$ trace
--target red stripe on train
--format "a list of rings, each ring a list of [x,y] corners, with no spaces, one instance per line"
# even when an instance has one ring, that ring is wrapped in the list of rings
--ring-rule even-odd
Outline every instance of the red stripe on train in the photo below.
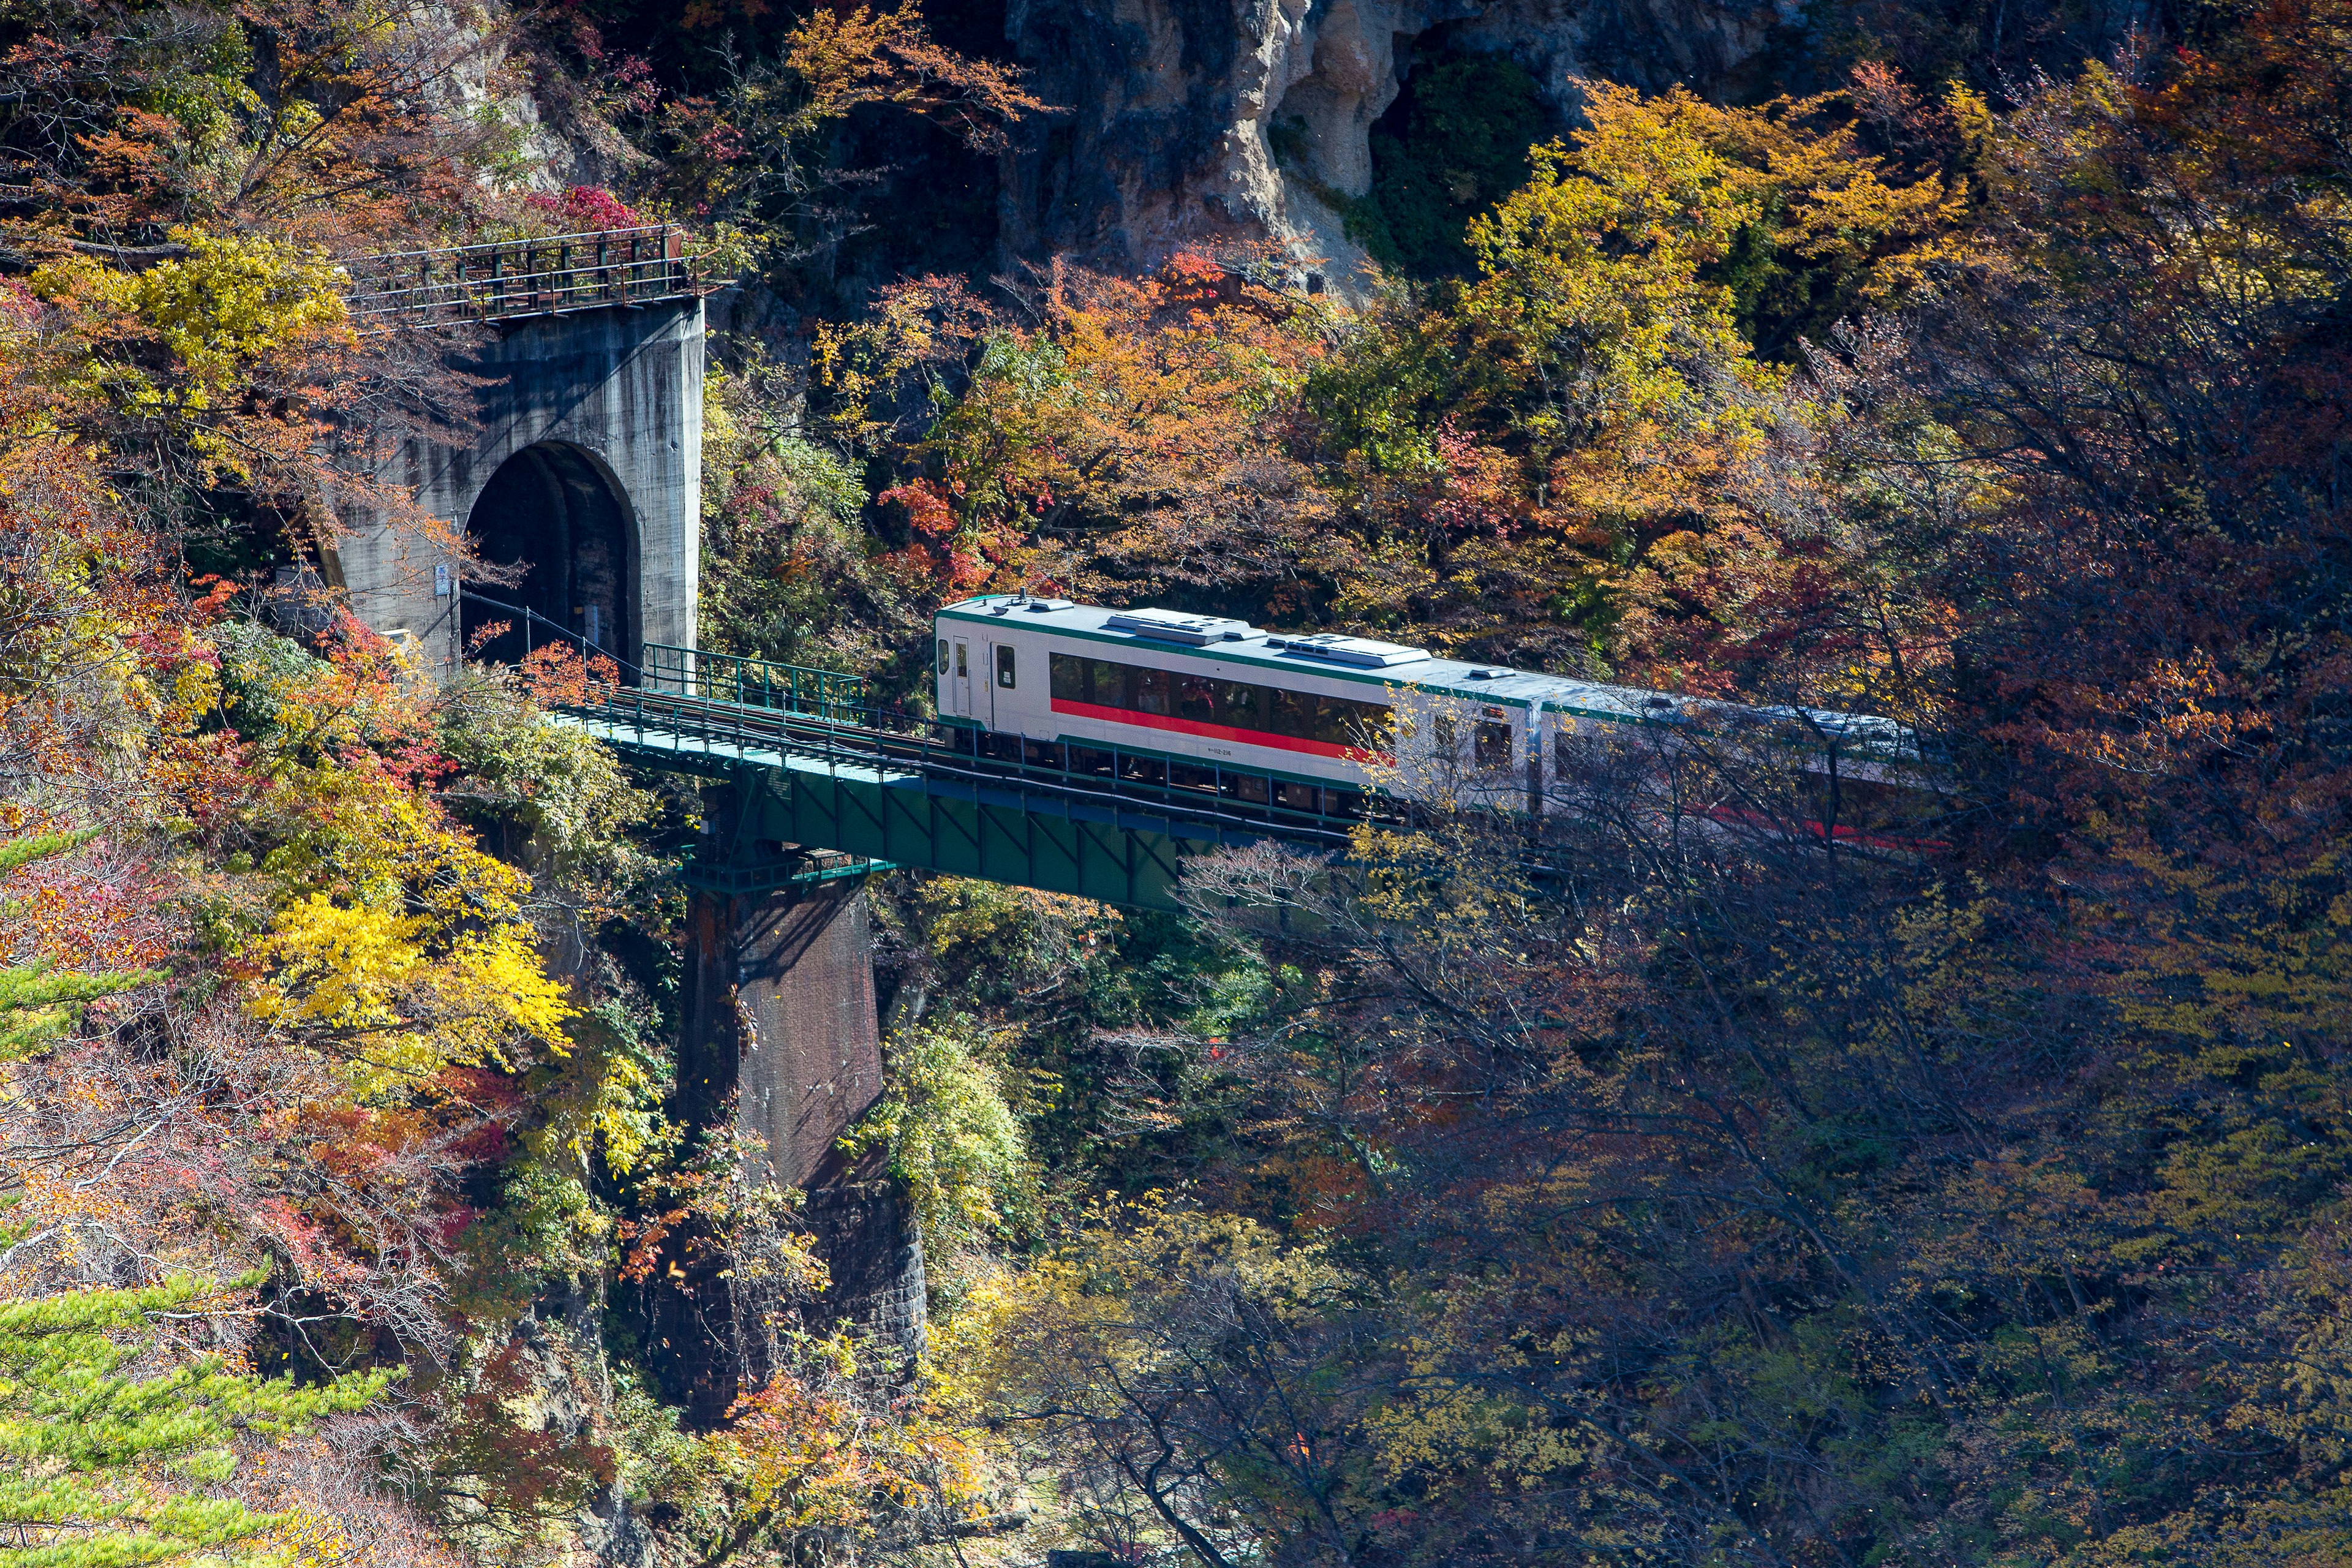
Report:
[[[1055,713],[1267,748],[1327,757],[1364,764],[1388,764],[1393,760],[1387,754],[1335,743],[1312,741],[1167,716],[1150,714],[1061,699],[1049,699],[1050,710]]]

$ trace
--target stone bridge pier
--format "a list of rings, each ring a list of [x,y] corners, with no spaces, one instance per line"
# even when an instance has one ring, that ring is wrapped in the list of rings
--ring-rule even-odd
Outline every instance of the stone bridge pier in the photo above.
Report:
[[[805,1203],[780,1222],[790,1232],[812,1236],[830,1279],[825,1292],[796,1309],[801,1325],[821,1334],[841,1326],[919,1354],[926,1331],[925,1278],[919,1236],[896,1189],[873,1156],[850,1161],[835,1145],[883,1091],[868,900],[862,880],[845,879],[745,893],[698,889],[688,905],[677,1068],[679,1106],[687,1119],[705,1127],[733,1123],[774,1186],[802,1189]],[[675,1387],[694,1420],[715,1424],[738,1392],[763,1382],[769,1371],[761,1319],[775,1308],[739,1261],[730,1279],[689,1265],[669,1305],[681,1326],[698,1325],[685,1340],[701,1350],[674,1368]]]

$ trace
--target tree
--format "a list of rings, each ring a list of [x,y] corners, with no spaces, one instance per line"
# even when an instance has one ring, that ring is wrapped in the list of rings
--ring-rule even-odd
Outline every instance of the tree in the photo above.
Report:
[[[838,1334],[829,1340],[795,1342],[788,1365],[737,1402],[728,1426],[704,1441],[703,1461],[730,1505],[699,1550],[709,1568],[742,1560],[753,1551],[785,1553],[793,1561],[854,1563],[864,1548],[898,1552],[1004,1528],[1023,1519],[980,1513],[988,1477],[976,1433],[960,1426],[920,1391],[890,1393],[893,1367],[874,1364],[874,1346],[861,1349]]]
[[[467,226],[498,201],[475,177],[511,154],[510,132],[497,117],[457,112],[459,79],[486,69],[501,51],[503,34],[374,2],[335,5],[318,0],[272,0],[254,5],[158,8],[118,4],[25,8],[2,33],[10,77],[26,87],[0,114],[0,144],[28,180],[43,212],[36,231],[142,251],[121,258],[152,262],[172,254],[165,230],[180,225],[213,234],[267,230],[271,239],[343,254]]]
[[[65,1035],[78,1020],[84,1005],[161,978],[160,971],[104,970],[94,973],[60,972],[52,958],[37,955],[0,970],[0,1064],[21,1058]],[[28,865],[61,856],[89,842],[97,830],[41,833],[0,844],[0,882]],[[22,900],[0,903],[0,921],[20,922],[26,912]]]
[[[659,115],[663,189],[694,215],[746,234],[762,266],[776,267],[828,250],[862,227],[845,198],[851,186],[873,182],[877,171],[845,171],[831,165],[827,142],[845,118],[865,106],[886,106],[933,124],[972,151],[993,152],[1003,144],[1003,126],[1045,107],[1019,86],[1018,73],[936,44],[913,0],[894,10],[820,6],[793,25],[773,58],[740,53],[730,32],[717,50],[721,67],[716,92],[674,97]],[[690,7],[685,22],[691,26],[715,19]]]
[[[1375,1371],[1339,1323],[1361,1284],[1313,1245],[1286,1248],[1273,1233],[1245,1218],[1201,1213],[1154,1194],[1131,1205],[1107,1205],[1061,1247],[979,1300],[991,1415],[1055,1458],[1078,1500],[1077,1525],[1114,1552],[1135,1552],[1162,1540],[1210,1568],[1228,1568],[1279,1543],[1322,1560],[1348,1561],[1364,1521],[1353,1471],[1367,1457],[1349,1429],[1350,1395]]]
[[[139,1289],[89,1289],[0,1303],[0,1462],[9,1473],[0,1487],[0,1520],[14,1539],[0,1548],[0,1563],[14,1568],[107,1568],[126,1563],[284,1563],[289,1531],[301,1521],[293,1512],[260,1510],[217,1489],[238,1471],[237,1448],[274,1436],[297,1433],[326,1414],[357,1409],[386,1386],[388,1373],[306,1388],[238,1373],[220,1355],[157,1355],[156,1320],[185,1311],[218,1289],[186,1275]]]
[[[889,1088],[840,1143],[845,1154],[879,1151],[887,1155],[889,1173],[908,1194],[928,1252],[927,1272],[980,1237],[1009,1233],[1034,1202],[1028,1149],[1001,1082],[1002,1069],[968,1017],[950,1016],[894,1035],[888,1044]]]
[[[935,279],[887,298],[876,321],[826,334],[818,344],[819,376],[836,399],[836,428],[885,448],[918,472],[878,498],[903,507],[912,538],[898,559],[929,594],[963,593],[992,580],[1059,583],[1076,592],[1120,595],[1177,590],[1252,604],[1282,603],[1328,504],[1281,437],[1304,373],[1319,353],[1315,310],[1265,286],[1256,268],[1181,254],[1148,279],[1118,279],[1060,267],[1037,281],[1034,326],[1001,324]],[[880,414],[912,390],[939,412],[909,442]],[[968,354],[976,356],[960,388],[940,372]]]
[[[914,628],[914,608],[863,526],[866,488],[857,468],[776,412],[788,395],[769,367],[754,364],[739,376],[713,371],[706,377],[704,428],[704,522],[709,560],[698,601],[705,647],[782,662],[859,671],[887,681],[909,672],[889,668]]]

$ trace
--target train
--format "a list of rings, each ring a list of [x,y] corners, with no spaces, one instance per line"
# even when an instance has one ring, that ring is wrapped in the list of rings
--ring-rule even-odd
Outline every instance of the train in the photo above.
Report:
[[[1093,772],[1122,767],[1147,782],[1206,790],[1248,803],[1335,816],[1361,816],[1373,797],[1464,801],[1547,815],[1585,808],[1593,789],[1627,777],[1626,760],[1724,736],[1752,757],[1769,747],[1802,771],[1799,816],[1822,835],[1916,847],[1944,810],[1948,786],[1909,729],[1887,719],[1805,708],[1748,707],[1433,656],[1427,649],[1357,635],[1270,632],[1236,618],[1155,607],[1115,608],[1020,593],[967,597],[935,612],[936,711],[972,752]],[[1733,787],[1695,809],[1719,823],[1785,816]]]

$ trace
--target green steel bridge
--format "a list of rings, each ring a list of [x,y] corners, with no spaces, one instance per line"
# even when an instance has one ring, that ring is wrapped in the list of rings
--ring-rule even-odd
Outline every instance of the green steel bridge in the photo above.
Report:
[[[1134,906],[1172,910],[1181,859],[1217,847],[1273,839],[1313,848],[1341,851],[1360,821],[1402,819],[1392,802],[1354,790],[1326,789],[1261,771],[1169,763],[1160,753],[1041,742],[940,722],[871,702],[862,679],[830,672],[662,645],[647,645],[644,661],[558,709],[558,719],[604,742],[633,764],[731,784],[731,820],[717,822],[688,879],[715,892],[747,893],[908,866]],[[513,616],[540,642],[581,640],[525,609],[468,594],[486,607]]]

